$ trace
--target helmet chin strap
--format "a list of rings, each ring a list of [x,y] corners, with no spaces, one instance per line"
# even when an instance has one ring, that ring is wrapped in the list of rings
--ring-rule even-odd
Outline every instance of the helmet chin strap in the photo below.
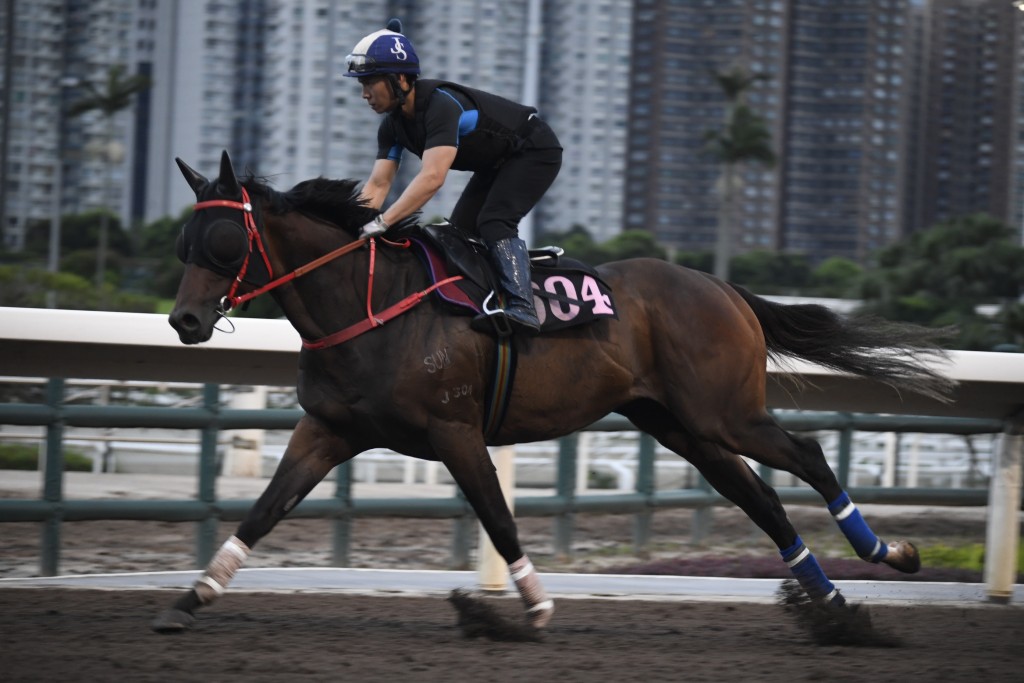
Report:
[[[407,96],[412,89],[411,88],[407,91],[402,89],[397,75],[393,73],[387,74],[388,80],[394,95],[398,102],[398,103],[400,109],[405,103]]]

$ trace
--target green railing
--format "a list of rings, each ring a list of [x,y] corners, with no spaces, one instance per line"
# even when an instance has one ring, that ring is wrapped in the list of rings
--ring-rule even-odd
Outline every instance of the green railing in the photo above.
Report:
[[[64,404],[64,381],[52,378],[47,385],[46,404],[0,404],[0,424],[45,426],[44,484],[41,499],[0,499],[0,522],[42,522],[41,575],[57,575],[59,567],[61,530],[64,522],[92,520],[136,520],[196,523],[196,567],[205,567],[216,548],[218,521],[240,521],[255,501],[216,499],[218,433],[225,429],[293,429],[303,412],[296,409],[221,409],[219,385],[204,384],[202,408],[162,408],[131,406],[81,406]],[[197,498],[188,500],[91,500],[65,499],[63,491],[63,429],[69,427],[198,429],[200,433]],[[576,494],[577,435],[564,436],[559,443],[554,495],[516,497],[516,516],[553,516],[555,552],[566,557],[572,552],[573,514],[583,512],[634,514],[634,543],[641,548],[649,542],[651,516],[657,509],[690,508],[701,511],[730,503],[703,484],[693,489],[655,490],[655,441],[641,433],[634,491],[627,493],[584,495]],[[857,431],[959,434],[983,434],[1004,432],[1004,421],[991,419],[881,415],[854,413],[787,413],[776,416],[785,428],[795,431],[834,430],[840,432],[837,477],[858,503],[961,506],[985,506],[988,498],[987,490],[947,488],[848,487],[853,432]],[[334,496],[304,500],[288,516],[332,519],[332,565],[348,566],[351,522],[354,518],[388,516],[446,518],[455,520],[452,549],[453,566],[467,566],[475,530],[475,517],[464,497],[417,499],[353,499],[351,461],[338,468]],[[777,487],[783,503],[822,503],[816,492],[807,487]],[[636,431],[626,419],[612,415],[590,426],[587,430]],[[771,484],[772,471],[762,467],[760,474]]]

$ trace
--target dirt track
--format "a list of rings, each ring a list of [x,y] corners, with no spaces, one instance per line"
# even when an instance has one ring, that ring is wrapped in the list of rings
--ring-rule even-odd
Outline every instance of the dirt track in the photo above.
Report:
[[[158,635],[148,630],[149,621],[173,599],[172,593],[0,588],[0,677],[6,681],[102,680],[161,681],[239,680],[249,682],[289,680],[399,681],[736,681],[1017,681],[1024,666],[1024,614],[1019,607],[982,605],[965,608],[869,606],[876,628],[902,641],[901,648],[817,646],[781,606],[751,604],[560,600],[555,618],[542,643],[517,643],[465,638],[456,625],[456,614],[442,596],[427,598],[230,593],[202,613],[192,631],[177,635]],[[526,519],[521,522],[522,541],[542,571],[602,571],[657,559],[672,564],[687,559],[694,574],[704,562],[718,570],[781,564],[772,545],[736,510],[716,510],[713,531],[706,544],[689,546],[691,513],[680,510],[655,514],[653,552],[639,557],[630,550],[632,523],[630,516],[578,515],[572,560],[553,557],[550,519]],[[192,569],[193,526],[150,522],[89,522],[64,525],[62,568],[67,573]],[[452,523],[441,520],[357,519],[353,531],[353,567],[447,569]],[[910,538],[923,546],[984,542],[984,516],[969,511],[875,510],[870,515],[877,531],[890,538]],[[247,566],[307,566],[328,564],[330,529],[324,520],[287,520],[258,546]],[[6,524],[0,527],[0,576],[32,575],[38,571],[38,524]],[[823,509],[793,507],[789,515],[820,558],[853,556]],[[502,613],[518,620],[519,604],[511,599],[497,601]],[[230,534],[234,525],[222,526],[222,536]],[[856,567],[881,569],[853,560]],[[888,569],[887,580],[900,577]]]
[[[157,635],[147,628],[148,621],[169,602],[169,593],[0,589],[0,630],[4,633],[0,667],[6,681],[263,681],[302,680],[455,682],[464,681],[763,681],[823,680],[836,681],[1017,681],[1024,663],[1024,616],[1019,608],[990,606],[966,608],[872,607],[875,626],[904,641],[899,648],[816,646],[780,606],[747,604],[560,600],[554,622],[541,642],[514,643],[465,638],[456,626],[456,614],[443,598],[365,597],[335,595],[231,594],[202,613],[193,630],[179,635]],[[500,600],[500,611],[516,616],[520,608],[515,600]]]

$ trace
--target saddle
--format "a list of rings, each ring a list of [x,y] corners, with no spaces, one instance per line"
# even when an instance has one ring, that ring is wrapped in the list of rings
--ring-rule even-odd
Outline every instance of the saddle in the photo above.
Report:
[[[481,240],[471,237],[448,222],[417,226],[407,235],[434,283],[455,275],[462,275],[463,279],[440,286],[435,292],[455,313],[477,316],[473,327],[502,337],[512,333],[501,311],[501,294],[486,246]],[[564,256],[563,250],[557,247],[544,247],[530,250],[531,270],[535,304],[541,325],[541,333],[590,323],[599,318],[618,318],[610,287],[603,281],[594,268],[577,260]]]

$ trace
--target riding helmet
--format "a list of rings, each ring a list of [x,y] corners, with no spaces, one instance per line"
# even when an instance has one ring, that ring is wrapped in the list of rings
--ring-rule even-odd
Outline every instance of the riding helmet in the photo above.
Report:
[[[419,59],[409,39],[401,33],[401,22],[396,19],[388,21],[388,27],[368,35],[361,39],[346,58],[348,70],[344,75],[348,77],[359,77],[380,74],[412,74],[417,76],[420,72]]]

